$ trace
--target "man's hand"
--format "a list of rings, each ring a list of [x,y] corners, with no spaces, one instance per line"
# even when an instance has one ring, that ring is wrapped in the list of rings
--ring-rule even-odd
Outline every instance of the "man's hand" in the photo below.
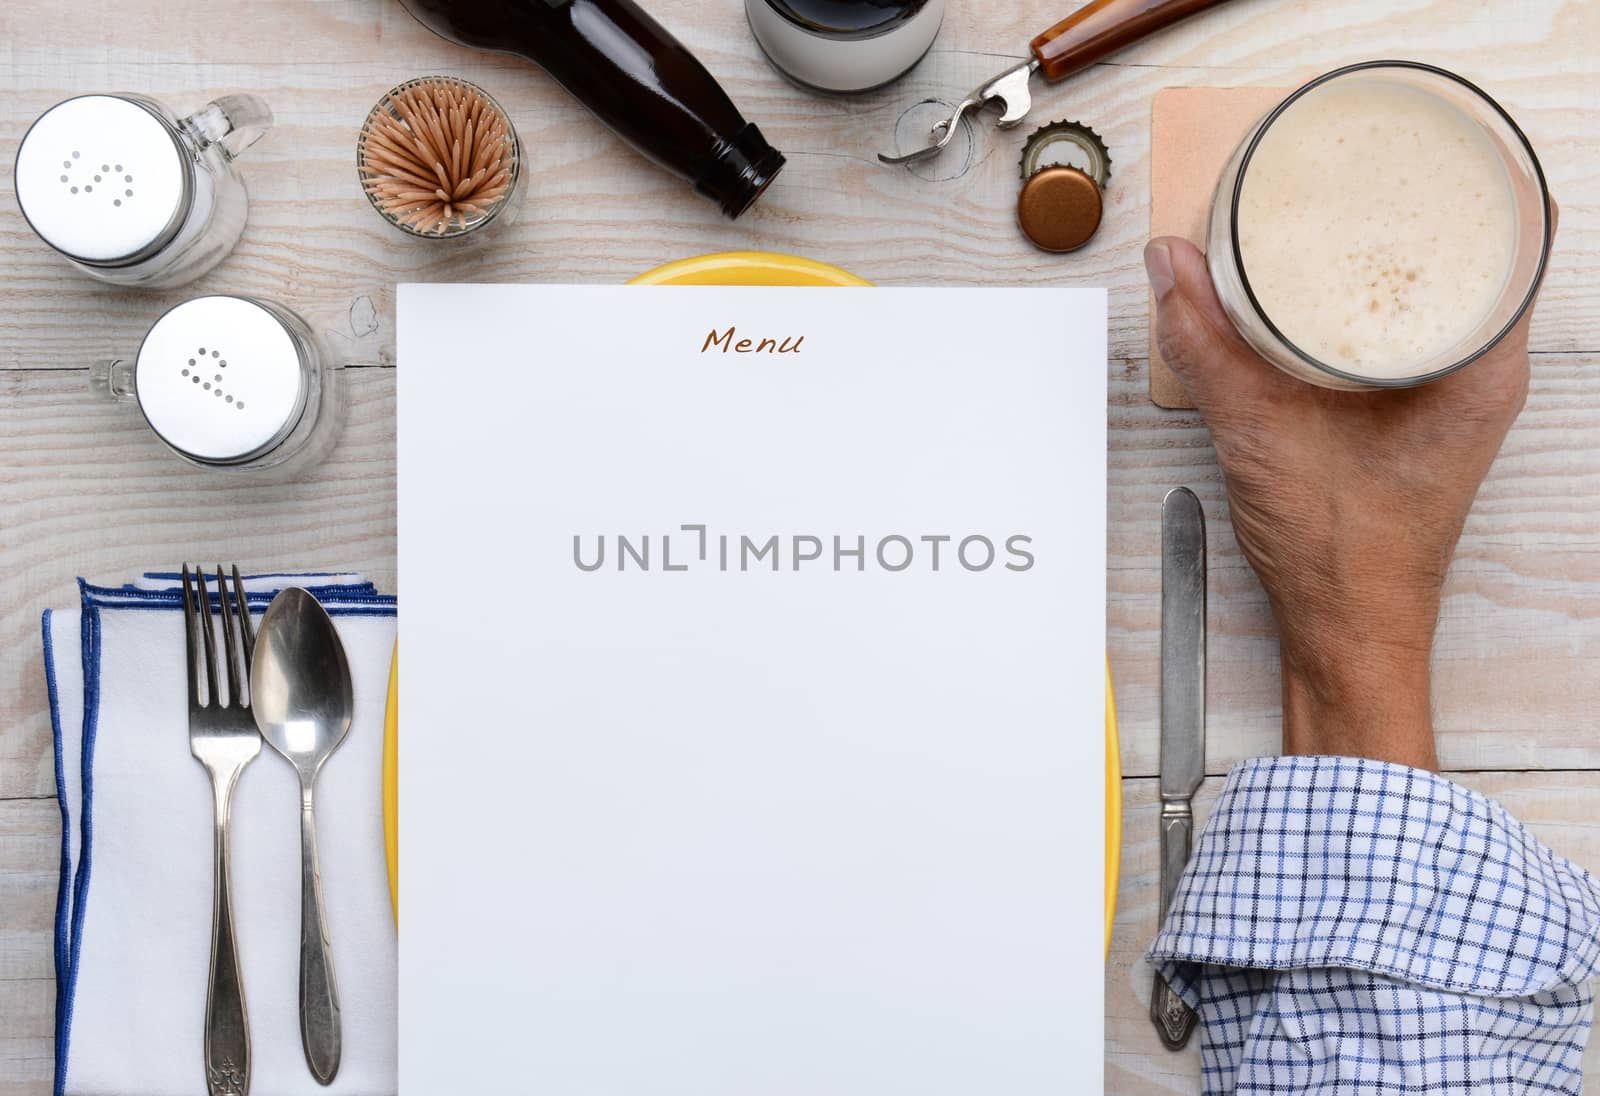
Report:
[[[1285,752],[1359,755],[1426,768],[1436,768],[1429,697],[1429,661],[1445,574],[1476,492],[1524,402],[1528,387],[1527,318],[1488,355],[1447,378],[1415,388],[1359,393],[1321,389],[1292,378],[1265,362],[1240,338],[1214,292],[1203,254],[1186,240],[1167,238],[1152,240],[1144,255],[1156,300],[1159,350],[1207,421],[1225,479],[1236,538],[1266,589],[1278,627],[1282,660]]]

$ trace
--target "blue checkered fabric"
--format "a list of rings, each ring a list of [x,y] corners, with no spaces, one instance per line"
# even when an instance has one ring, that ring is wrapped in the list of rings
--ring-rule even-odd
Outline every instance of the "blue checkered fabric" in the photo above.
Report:
[[[1592,1019],[1592,980],[1600,971],[1600,880],[1549,850],[1499,804],[1432,773],[1363,759],[1295,756],[1252,760],[1235,767],[1199,840],[1150,958],[1200,1017],[1205,1093],[1251,1096],[1517,1096],[1581,1092],[1580,1059]]]

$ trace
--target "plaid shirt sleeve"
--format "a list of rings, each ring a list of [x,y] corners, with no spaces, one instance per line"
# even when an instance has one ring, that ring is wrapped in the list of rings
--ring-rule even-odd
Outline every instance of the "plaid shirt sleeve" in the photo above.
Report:
[[[1600,880],[1546,848],[1499,804],[1432,773],[1363,759],[1295,756],[1248,761],[1233,769],[1180,884],[1150,959],[1201,1018],[1204,1093],[1246,1096],[1496,1096],[1581,1092],[1581,1053],[1592,1021],[1592,978],[1600,972]]]

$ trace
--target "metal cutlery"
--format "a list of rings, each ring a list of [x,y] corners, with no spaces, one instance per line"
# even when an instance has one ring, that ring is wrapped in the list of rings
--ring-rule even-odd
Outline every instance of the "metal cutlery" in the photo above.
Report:
[[[302,1044],[311,1073],[323,1085],[331,1084],[338,1071],[341,1057],[341,1015],[321,886],[314,804],[315,781],[322,766],[343,741],[349,731],[353,702],[351,677],[343,646],[328,614],[308,591],[290,586],[276,595],[264,616],[254,654],[251,681],[254,718],[261,734],[299,773],[301,793],[302,897],[299,997]]]
[[[1160,730],[1160,919],[1164,920],[1190,853],[1193,822],[1191,799],[1203,781],[1205,765],[1206,551],[1204,515],[1197,497],[1188,488],[1178,487],[1166,494],[1162,506],[1161,667]],[[1159,973],[1155,974],[1150,1015],[1165,1046],[1173,1051],[1184,1047],[1198,1018]]]
[[[221,566],[215,571],[222,628],[221,655],[225,670],[219,671],[218,652],[205,576],[197,568],[192,576],[187,563],[182,570],[184,601],[190,747],[194,757],[209,771],[214,802],[213,927],[204,1029],[204,1062],[209,1096],[247,1096],[250,1087],[251,1057],[248,1019],[234,927],[231,879],[230,836],[232,794],[243,769],[260,753],[261,738],[249,708],[247,679],[254,640],[243,585],[237,565],[233,569],[233,600],[229,595]],[[218,685],[224,672],[227,683],[225,700]]]

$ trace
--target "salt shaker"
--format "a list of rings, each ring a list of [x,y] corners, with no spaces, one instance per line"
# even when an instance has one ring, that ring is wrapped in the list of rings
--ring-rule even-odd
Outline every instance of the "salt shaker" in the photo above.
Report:
[[[133,359],[106,360],[91,367],[91,384],[96,390],[118,400],[135,401],[147,424],[175,455],[200,468],[276,481],[298,478],[331,452],[342,424],[343,405],[336,368],[319,337],[301,317],[281,304],[245,297],[216,295],[193,298],[170,309],[150,328]]]
[[[227,256],[245,225],[247,201],[243,181],[233,159],[269,129],[273,116],[263,101],[251,95],[226,95],[183,119],[155,100],[136,94],[88,94],[65,100],[41,114],[23,138],[15,164],[15,191],[25,218],[38,236],[86,274],[106,282],[130,286],[169,287],[193,280]]]

